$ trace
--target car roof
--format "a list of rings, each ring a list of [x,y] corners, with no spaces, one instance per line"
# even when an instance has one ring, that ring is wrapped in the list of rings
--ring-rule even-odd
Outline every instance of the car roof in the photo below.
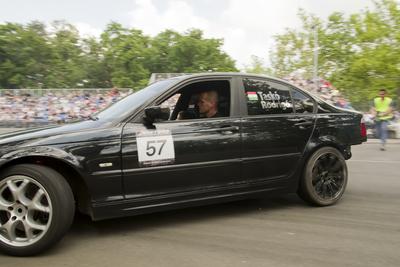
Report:
[[[287,83],[289,82],[285,81],[285,80],[270,76],[261,74],[248,73],[240,72],[205,72],[207,73],[203,73],[183,74],[183,75],[170,78],[168,79],[177,79],[182,80],[190,78],[213,77],[217,77],[236,76],[242,76],[258,78],[266,78],[284,82]]]
[[[172,77],[165,80],[174,80],[178,82],[194,78],[214,78],[231,76],[232,77],[239,77],[243,76],[247,77],[258,78],[269,79],[275,81],[284,83],[292,86],[308,94],[312,94],[311,93],[304,89],[296,85],[289,81],[271,76],[260,74],[249,73],[239,72],[207,72],[205,73],[183,74],[183,75]]]

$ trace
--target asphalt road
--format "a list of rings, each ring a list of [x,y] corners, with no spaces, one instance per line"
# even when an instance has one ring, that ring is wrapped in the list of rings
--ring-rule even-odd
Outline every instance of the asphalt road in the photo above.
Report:
[[[336,206],[321,208],[309,207],[296,196],[286,196],[278,198],[240,201],[236,202],[126,218],[95,222],[84,216],[77,217],[69,233],[58,245],[43,255],[32,258],[17,258],[0,255],[0,267],[17,266],[41,267],[50,266],[174,266],[305,266],[309,267],[316,266],[400,266],[400,144],[391,144],[385,152],[378,151],[378,145],[370,143],[353,147],[353,158],[348,161],[349,173],[349,184],[343,199]]]

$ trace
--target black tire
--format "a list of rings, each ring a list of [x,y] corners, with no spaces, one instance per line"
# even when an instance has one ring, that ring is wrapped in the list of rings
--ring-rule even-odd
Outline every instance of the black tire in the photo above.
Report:
[[[342,196],[347,186],[348,176],[347,166],[343,155],[336,149],[332,147],[322,147],[313,153],[306,163],[300,183],[298,191],[298,195],[305,201],[312,205],[319,206],[327,206],[335,204]]]
[[[72,224],[75,210],[75,206],[73,194],[69,185],[62,175],[49,167],[31,164],[20,164],[8,168],[0,173],[0,198],[3,202],[2,206],[4,210],[0,210],[0,225],[8,223],[15,226],[7,231],[0,232],[0,251],[13,256],[31,256],[40,253],[56,243],[62,238]],[[5,203],[10,206],[4,206]],[[3,207],[7,207],[6,211]]]

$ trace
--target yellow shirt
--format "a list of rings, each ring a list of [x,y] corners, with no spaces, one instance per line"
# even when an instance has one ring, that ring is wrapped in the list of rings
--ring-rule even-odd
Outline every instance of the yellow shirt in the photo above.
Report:
[[[393,116],[393,114],[381,115],[379,114],[385,113],[388,111],[389,111],[392,101],[392,99],[388,97],[384,97],[383,101],[381,97],[376,97],[374,100],[374,104],[376,112],[377,112],[377,117],[376,115],[377,120],[390,120]]]

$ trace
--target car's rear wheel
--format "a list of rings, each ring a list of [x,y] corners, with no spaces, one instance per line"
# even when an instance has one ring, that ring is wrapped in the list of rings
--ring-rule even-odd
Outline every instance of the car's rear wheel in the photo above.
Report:
[[[19,256],[28,256],[36,254],[46,249],[61,239],[70,226],[73,220],[74,210],[74,199],[70,186],[66,181],[59,173],[48,167],[29,164],[23,164],[10,167],[0,174],[0,250],[7,254]]]
[[[298,192],[300,197],[307,202],[313,205],[322,206],[326,206],[334,204],[341,198],[345,190],[347,184],[348,178],[347,166],[343,155],[336,149],[332,147],[323,147],[314,152],[307,162],[303,173]]]

